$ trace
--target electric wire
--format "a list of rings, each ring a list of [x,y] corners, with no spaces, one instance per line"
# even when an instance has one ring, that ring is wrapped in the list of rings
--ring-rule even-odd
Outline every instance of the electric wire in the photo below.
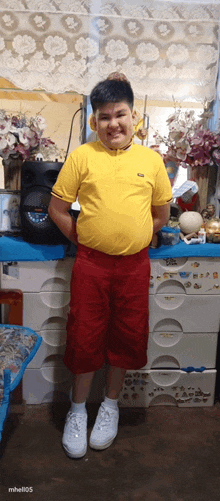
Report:
[[[66,161],[68,154],[71,140],[73,125],[76,114],[83,109],[82,105],[81,104],[80,107],[74,114],[72,118],[71,123],[69,137],[67,148],[67,149],[64,162]]]

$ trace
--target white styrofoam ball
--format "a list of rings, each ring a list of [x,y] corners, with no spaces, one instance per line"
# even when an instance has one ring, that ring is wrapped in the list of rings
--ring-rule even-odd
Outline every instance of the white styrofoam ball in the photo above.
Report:
[[[193,232],[197,232],[200,230],[201,226],[203,223],[203,219],[200,213],[192,211],[188,211],[182,213],[179,218],[179,223],[181,231],[185,234],[189,234]]]

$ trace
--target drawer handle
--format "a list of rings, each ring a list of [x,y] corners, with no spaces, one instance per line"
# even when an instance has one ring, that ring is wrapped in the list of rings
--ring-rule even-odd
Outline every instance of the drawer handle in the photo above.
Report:
[[[206,370],[206,367],[203,366],[199,368],[195,368],[190,366],[186,368],[183,368],[181,369],[182,371],[190,373],[191,372],[202,372]]]

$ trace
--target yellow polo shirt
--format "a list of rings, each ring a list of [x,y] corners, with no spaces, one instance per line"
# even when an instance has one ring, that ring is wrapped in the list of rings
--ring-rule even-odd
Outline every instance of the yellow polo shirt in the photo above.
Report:
[[[67,202],[74,203],[78,199],[81,209],[77,222],[77,233],[79,243],[110,255],[128,255],[137,253],[150,244],[152,238],[153,226],[151,211],[151,205],[159,206],[168,203],[172,198],[171,185],[161,156],[156,152],[142,145],[134,144],[127,150],[110,150],[104,147],[101,142],[97,141],[84,144],[80,146],[70,154],[63,166],[53,187],[52,194]]]

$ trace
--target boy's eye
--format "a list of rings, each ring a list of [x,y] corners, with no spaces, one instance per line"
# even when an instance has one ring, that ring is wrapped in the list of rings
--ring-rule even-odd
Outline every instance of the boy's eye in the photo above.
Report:
[[[107,121],[111,119],[109,116],[102,116],[98,118],[102,121]],[[126,115],[126,113],[122,112],[121,112],[115,117],[118,118],[125,117]]]

